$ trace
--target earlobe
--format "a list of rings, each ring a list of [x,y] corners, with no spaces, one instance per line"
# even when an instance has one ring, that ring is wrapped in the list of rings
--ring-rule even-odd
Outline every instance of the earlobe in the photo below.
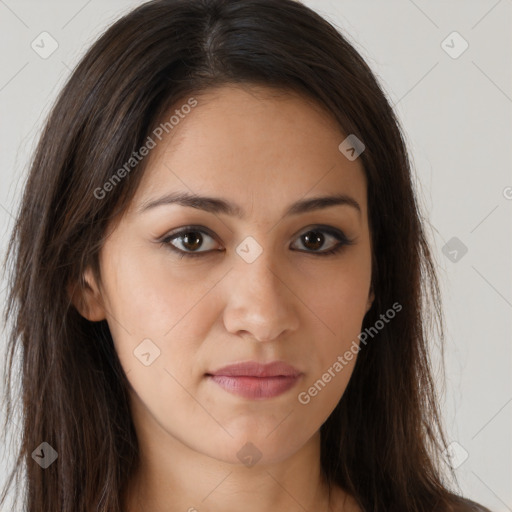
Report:
[[[106,319],[102,298],[100,292],[90,268],[87,268],[80,280],[80,283],[75,282],[68,285],[68,294],[72,303],[80,314],[82,316],[88,320],[94,322],[100,321]]]

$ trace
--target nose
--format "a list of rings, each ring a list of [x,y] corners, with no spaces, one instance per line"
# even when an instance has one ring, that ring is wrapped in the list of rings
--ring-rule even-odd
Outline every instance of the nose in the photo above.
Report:
[[[254,262],[248,263],[239,257],[225,284],[227,297],[224,312],[224,324],[227,331],[239,335],[249,336],[260,342],[272,341],[297,330],[299,325],[298,306],[300,302],[287,281],[292,280],[284,272],[276,267],[266,253],[271,251],[264,251]]]

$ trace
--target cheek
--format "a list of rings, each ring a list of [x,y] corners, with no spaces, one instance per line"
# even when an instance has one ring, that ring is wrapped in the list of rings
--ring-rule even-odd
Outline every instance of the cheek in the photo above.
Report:
[[[195,277],[181,265],[173,263],[157,254],[153,255],[141,250],[139,254],[135,251],[117,258],[113,265],[108,266],[107,289],[110,305],[110,313],[125,324],[128,330],[142,335],[151,333],[162,336],[175,326],[201,299],[213,285],[214,281],[211,277],[205,279],[204,272],[198,271],[201,278]]]
[[[303,266],[299,284],[300,296],[306,306],[316,317],[319,330],[319,337],[325,341],[331,341],[326,345],[339,348],[348,337],[358,335],[366,310],[371,280],[371,260],[368,252],[362,247],[356,251],[348,252],[338,260],[323,266],[321,272],[313,265]]]
[[[176,367],[176,361],[189,359],[198,348],[199,340],[204,339],[206,332],[214,318],[218,316],[209,293],[218,279],[199,271],[192,275],[181,266],[171,263],[160,255],[152,256],[135,249],[108,261],[115,262],[109,265],[106,260],[104,276],[104,287],[108,297],[107,318],[117,351],[124,367],[131,368],[134,363],[139,366],[133,355],[143,340],[151,340],[161,352],[155,364],[166,366],[172,352],[172,363],[167,364],[168,368]],[[198,272],[201,278],[197,278]]]
[[[297,394],[298,407],[308,416],[322,423],[327,419],[343,395],[350,379],[359,353],[359,335],[364,317],[367,294],[361,290],[361,280],[354,274],[345,276],[342,274],[339,279],[330,279],[331,287],[328,292],[320,293],[311,301],[321,322],[315,319],[315,323],[318,327],[318,334],[310,337],[309,356],[311,363],[311,370]]]
[[[314,315],[310,314],[310,351],[312,360],[315,360],[314,370],[309,376],[301,390],[306,391],[314,405],[310,406],[320,414],[327,414],[341,397],[348,383],[359,352],[359,336],[366,311],[371,279],[371,259],[368,248],[360,247],[358,251],[348,252],[328,269],[324,267],[322,273],[305,271],[300,297],[308,297],[304,302]],[[322,399],[314,400],[317,395],[322,394]],[[312,385],[311,394],[307,391]]]

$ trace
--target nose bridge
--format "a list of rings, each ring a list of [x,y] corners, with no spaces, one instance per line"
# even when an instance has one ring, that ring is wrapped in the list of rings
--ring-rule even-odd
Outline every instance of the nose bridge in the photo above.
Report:
[[[255,240],[245,239],[236,249],[233,272],[231,272],[229,297],[227,299],[226,309],[224,317],[226,328],[231,332],[247,331],[255,338],[260,341],[272,340],[280,335],[284,331],[296,329],[298,322],[293,301],[293,295],[286,285],[286,276],[280,275],[281,271],[274,251],[256,244]]]
[[[251,263],[239,262],[237,279],[240,280],[242,285],[249,286],[248,290],[254,298],[260,297],[267,299],[267,305],[269,300],[276,301],[279,299],[283,300],[283,278],[279,279],[278,271],[271,257],[261,255],[258,259]]]
[[[265,238],[264,246],[257,241],[253,236],[248,236],[239,243],[235,250],[236,254],[235,263],[235,272],[239,278],[246,279],[251,282],[253,287],[259,287],[261,291],[265,291],[265,287],[271,289],[283,281],[278,279],[276,274],[277,264],[276,252],[272,247],[271,236],[267,236],[262,232],[258,236],[258,240]]]

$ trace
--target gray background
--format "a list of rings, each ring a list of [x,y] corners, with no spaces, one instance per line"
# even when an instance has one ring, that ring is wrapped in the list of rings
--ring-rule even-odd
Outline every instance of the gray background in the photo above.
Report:
[[[415,169],[418,193],[429,224],[429,233],[443,288],[446,323],[446,388],[442,403],[449,441],[453,442],[453,460],[463,493],[496,511],[512,511],[512,346],[511,223],[512,216],[511,129],[512,94],[511,79],[511,54],[512,0],[447,1],[405,0],[380,1],[310,0],[305,2],[339,27],[373,68],[404,126]],[[0,45],[3,51],[0,72],[0,139],[2,143],[0,174],[0,249],[3,255],[26,174],[27,162],[52,101],[84,51],[109,24],[141,2],[104,0],[72,1],[0,0]],[[45,30],[59,43],[56,51],[44,60],[30,46]],[[13,456],[1,445],[0,484]],[[459,52],[464,41],[449,34],[456,30],[470,46],[455,59],[446,52]],[[0,281],[0,292],[3,305],[5,281]],[[0,350],[5,348],[5,332],[1,333]],[[462,258],[461,243],[468,249]]]

